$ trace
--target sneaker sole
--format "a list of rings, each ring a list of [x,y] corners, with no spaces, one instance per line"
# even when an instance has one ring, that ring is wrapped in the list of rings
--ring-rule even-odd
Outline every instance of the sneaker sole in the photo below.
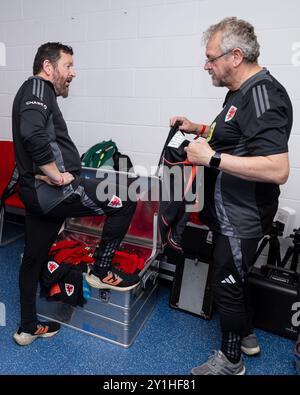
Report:
[[[32,335],[23,336],[16,333],[13,336],[13,338],[17,344],[21,346],[25,346],[30,344],[38,338],[42,337],[45,338],[53,337],[55,335],[59,332],[59,330],[57,331],[40,335]]]
[[[244,375],[246,374],[246,370],[244,365],[242,369],[240,372],[239,372],[233,375]],[[196,370],[198,368],[193,369],[191,371],[191,375],[198,375],[197,370]]]
[[[235,374],[238,375],[245,375],[246,374],[246,370],[244,365],[243,368],[239,373]]]
[[[138,283],[137,283],[127,287],[119,287],[104,283],[100,281],[100,279],[92,274],[90,275],[86,275],[86,277],[85,277],[88,284],[92,287],[98,289],[109,289],[121,292],[124,292],[132,289],[138,286],[140,284]]]
[[[251,356],[258,355],[260,352],[260,348],[259,346],[252,348],[248,348],[241,346],[241,351],[245,354],[249,356]]]

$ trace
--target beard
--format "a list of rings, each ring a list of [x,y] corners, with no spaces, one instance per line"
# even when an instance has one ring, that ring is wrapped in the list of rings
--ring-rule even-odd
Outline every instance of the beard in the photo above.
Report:
[[[229,71],[225,71],[222,75],[217,76],[216,74],[210,73],[212,80],[213,85],[217,87],[227,87],[228,84],[231,78]]]
[[[68,97],[69,91],[69,84],[71,83],[72,79],[73,78],[65,78],[61,75],[57,69],[55,69],[53,76],[53,83],[55,90],[57,96],[61,96],[64,98]]]

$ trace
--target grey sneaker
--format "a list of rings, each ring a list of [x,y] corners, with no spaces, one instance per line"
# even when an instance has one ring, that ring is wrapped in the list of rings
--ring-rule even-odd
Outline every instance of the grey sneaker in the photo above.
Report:
[[[191,374],[194,375],[245,375],[246,370],[243,364],[242,358],[238,363],[234,364],[229,361],[223,353],[219,350],[214,352],[214,355],[210,356],[207,362],[199,366],[192,369]]]
[[[250,334],[242,339],[241,346],[241,351],[247,355],[250,356],[256,355],[260,353],[260,348],[255,334]]]

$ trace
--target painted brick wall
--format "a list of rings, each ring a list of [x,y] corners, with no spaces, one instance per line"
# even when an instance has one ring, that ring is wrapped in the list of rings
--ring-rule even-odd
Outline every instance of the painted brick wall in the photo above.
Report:
[[[249,20],[256,28],[261,46],[260,63],[268,68],[287,88],[294,104],[295,118],[290,143],[291,174],[288,183],[282,187],[281,204],[295,208],[297,212],[296,226],[300,226],[300,73],[300,4],[298,0],[272,0],[247,2],[236,0],[221,1],[215,0],[54,0],[50,3],[44,0],[0,0],[0,39],[6,46],[7,65],[0,68],[0,139],[11,139],[10,115],[13,98],[19,86],[31,73],[32,61],[38,45],[44,42],[57,40],[73,45],[77,78],[73,81],[68,99],[59,101],[68,124],[70,132],[81,153],[93,143],[113,137],[122,152],[129,154],[136,165],[145,165],[148,169],[156,165],[162,145],[168,132],[168,120],[172,115],[181,114],[196,120],[209,123],[219,111],[226,89],[212,87],[210,79],[203,69],[204,52],[201,43],[201,33],[211,24],[226,16],[234,15]]]

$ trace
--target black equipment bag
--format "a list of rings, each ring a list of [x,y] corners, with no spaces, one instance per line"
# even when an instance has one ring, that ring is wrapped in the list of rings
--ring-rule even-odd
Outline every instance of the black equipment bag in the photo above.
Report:
[[[188,222],[184,230],[182,237],[182,244],[185,254],[198,257],[201,260],[205,259],[210,261],[212,258],[212,231],[210,231],[208,227],[204,225],[200,225]]]
[[[276,334],[282,336],[296,340],[300,329],[300,304],[297,294],[297,290],[299,286],[299,274],[294,271],[280,267],[271,265],[264,265],[260,268],[252,267],[249,273],[249,294],[254,312],[254,325],[259,328]]]

